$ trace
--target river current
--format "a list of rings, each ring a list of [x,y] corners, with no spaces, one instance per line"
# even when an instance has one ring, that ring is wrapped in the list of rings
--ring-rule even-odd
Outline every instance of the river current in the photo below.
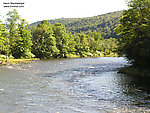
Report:
[[[117,112],[120,113],[126,113],[130,112],[141,113],[150,112],[150,92],[149,85],[150,83],[148,79],[143,79],[132,76],[117,73],[118,69],[128,65],[127,61],[123,58],[109,57],[103,57],[99,58],[87,58],[69,59],[65,59],[45,60],[37,61],[25,64],[21,64],[9,66],[0,67],[0,113],[107,113]]]

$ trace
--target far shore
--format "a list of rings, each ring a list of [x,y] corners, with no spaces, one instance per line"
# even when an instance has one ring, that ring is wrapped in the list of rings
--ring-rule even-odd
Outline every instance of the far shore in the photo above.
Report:
[[[1,66],[5,65],[9,65],[23,63],[28,63],[32,61],[36,61],[41,59],[37,58],[32,58],[30,59],[6,59],[0,60],[0,64]]]
[[[44,60],[44,59],[39,59],[39,58],[30,58],[30,59],[0,59],[0,66],[3,66],[3,65],[12,65],[12,64],[19,64],[19,63],[28,63],[32,61]],[[93,57],[90,56],[86,56],[86,57],[79,57],[80,56],[74,55],[74,56],[70,56],[70,57],[68,57],[68,59],[72,59],[72,58],[98,58],[98,57],[118,57],[118,55],[93,56]],[[59,59],[59,58],[50,58],[50,59]],[[67,58],[64,58],[64,59],[67,59]],[[49,59],[46,59],[46,60],[49,60]],[[61,59],[61,58],[60,59]]]

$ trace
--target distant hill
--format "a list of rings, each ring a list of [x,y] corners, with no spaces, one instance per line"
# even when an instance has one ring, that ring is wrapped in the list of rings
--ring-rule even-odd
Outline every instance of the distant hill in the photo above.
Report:
[[[86,33],[90,30],[93,31],[95,30],[101,33],[102,37],[106,39],[107,38],[111,38],[109,37],[116,38],[117,38],[117,36],[113,31],[114,28],[119,24],[119,20],[122,16],[122,11],[116,11],[118,12],[114,12],[100,15],[92,17],[80,18],[63,18],[51,20],[47,20],[52,24],[58,23],[62,23],[65,27],[67,31],[73,34],[76,34],[82,32]],[[33,23],[28,26],[36,26],[42,22],[40,21]]]

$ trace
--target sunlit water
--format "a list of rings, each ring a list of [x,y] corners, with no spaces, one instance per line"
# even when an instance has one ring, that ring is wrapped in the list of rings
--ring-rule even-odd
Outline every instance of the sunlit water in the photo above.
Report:
[[[64,59],[44,61],[38,61],[27,64],[14,65],[12,66],[0,67],[0,113],[97,113],[116,112],[120,113],[127,112],[150,112],[150,91],[149,86],[150,82],[146,80],[136,78],[122,74],[117,73],[118,69],[127,65],[127,61],[122,58],[116,58],[107,57],[103,58],[93,58],[71,59]]]

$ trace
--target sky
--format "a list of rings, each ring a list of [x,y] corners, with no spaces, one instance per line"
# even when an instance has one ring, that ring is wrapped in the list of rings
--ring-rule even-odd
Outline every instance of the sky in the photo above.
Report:
[[[4,20],[5,15],[10,11],[11,11],[15,8],[12,7],[4,7],[5,5],[9,6],[9,5],[13,6],[14,4],[3,4],[5,3],[24,3],[23,5],[19,4],[18,6],[24,6],[22,7],[18,7],[16,8],[18,12],[22,19],[26,19],[29,23],[29,24],[35,22],[43,20],[51,19],[66,18],[73,18],[90,17],[99,15],[111,12],[118,11],[122,10],[127,9],[126,0],[0,0],[0,10],[1,20]],[[15,4],[16,5],[18,4]]]

